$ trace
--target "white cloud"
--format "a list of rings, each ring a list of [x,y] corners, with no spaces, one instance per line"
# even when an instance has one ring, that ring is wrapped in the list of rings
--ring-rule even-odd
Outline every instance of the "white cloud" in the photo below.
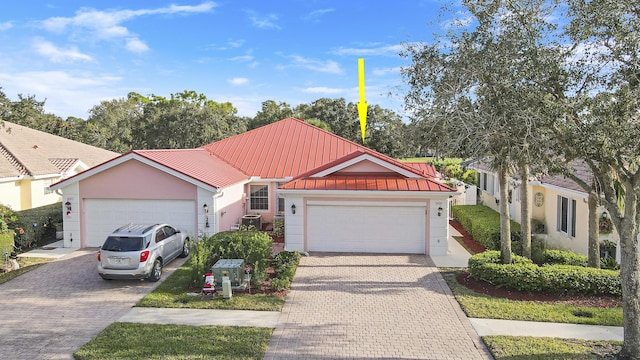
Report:
[[[137,38],[128,38],[126,41],[126,49],[131,52],[136,53],[143,53],[149,50],[149,48],[144,42]]]
[[[0,22],[0,31],[4,31],[12,28],[13,26],[12,22],[10,21],[6,22]]]
[[[394,56],[399,54],[403,48],[401,44],[396,45],[391,45],[375,47],[367,48],[347,48],[341,47],[337,49],[330,51],[331,54],[343,56],[369,56],[392,55]]]
[[[76,47],[72,47],[65,49],[57,48],[54,44],[45,40],[39,38],[34,40],[33,47],[37,53],[48,58],[50,61],[59,63],[63,62],[80,60],[85,61],[91,61],[93,60],[91,56],[82,53],[78,51]]]
[[[245,40],[229,40],[228,43],[232,48],[238,48],[242,46],[245,42]]]
[[[326,14],[335,11],[335,9],[330,8],[328,9],[321,9],[310,12],[310,13],[303,17],[303,20],[311,22],[319,22],[321,17]]]
[[[124,39],[125,47],[135,52],[139,52],[143,47],[140,46],[142,41],[138,39],[140,43],[131,44],[131,39],[137,39],[122,23],[142,16],[155,15],[184,15],[192,13],[202,13],[211,11],[216,5],[214,2],[205,2],[201,4],[193,6],[185,6],[171,5],[163,8],[131,10],[129,9],[108,11],[104,11],[87,8],[83,8],[77,11],[74,17],[53,17],[40,22],[41,26],[45,29],[52,32],[63,33],[69,30],[77,37],[81,38],[106,40],[104,39]]]
[[[228,80],[228,82],[232,85],[237,86],[245,84],[249,82],[249,79],[240,77],[236,77],[238,78],[233,78]]]
[[[14,93],[19,94],[32,94],[45,101],[45,111],[49,112],[64,118],[71,116],[87,118],[89,109],[93,106],[98,105],[100,101],[121,97],[131,90],[117,89],[113,87],[123,79],[119,77],[104,74],[84,73],[73,73],[61,71],[31,71],[18,73],[0,73],[0,82]]]
[[[343,70],[337,62],[330,60],[325,61],[314,59],[305,58],[301,56],[297,55],[289,56],[292,60],[291,66],[304,68],[310,70],[320,72],[335,74],[342,74]]]
[[[281,29],[281,27],[275,23],[278,19],[278,16],[274,14],[260,15],[253,11],[249,11],[249,18],[253,25],[254,26],[261,29]]]
[[[301,90],[306,93],[319,94],[329,94],[331,95],[343,93],[346,91],[343,89],[336,88],[322,87],[309,87]]]

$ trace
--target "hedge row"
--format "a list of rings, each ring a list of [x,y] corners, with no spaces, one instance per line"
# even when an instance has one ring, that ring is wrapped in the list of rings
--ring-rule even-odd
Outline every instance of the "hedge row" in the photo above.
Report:
[[[499,213],[483,205],[457,205],[452,207],[452,214],[454,219],[461,224],[466,231],[478,242],[484,246],[489,250],[500,250],[500,217]],[[520,226],[517,222],[511,221],[511,238],[515,241],[521,239],[520,230]]]
[[[500,264],[500,251],[487,251],[472,256],[469,261],[469,273],[475,279],[482,280],[500,287],[512,288],[518,291],[573,295],[572,294],[621,296],[620,271],[599,269],[570,265],[552,265],[538,266],[528,259],[514,254],[512,264]]]

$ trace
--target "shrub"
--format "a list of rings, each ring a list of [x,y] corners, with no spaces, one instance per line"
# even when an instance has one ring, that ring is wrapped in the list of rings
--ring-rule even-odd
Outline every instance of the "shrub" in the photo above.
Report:
[[[277,291],[282,291],[290,288],[291,280],[286,278],[272,278],[271,281],[270,286],[272,290]]]
[[[231,231],[221,232],[209,237],[202,236],[200,241],[193,246],[193,265],[192,282],[200,283],[202,274],[204,273],[220,259],[244,259],[246,265],[252,267],[251,285],[260,285],[267,277],[266,269],[269,264],[269,258],[271,254],[272,238],[264,232],[239,230],[240,231]]]
[[[496,250],[500,249],[500,217],[499,213],[483,205],[457,205],[452,207],[452,214],[455,220],[459,222],[468,233],[472,236],[474,240],[478,242],[490,250]],[[517,240],[520,235],[520,225],[511,220],[511,232],[512,240]]]
[[[471,276],[476,279],[485,281],[499,287],[508,287],[519,291],[534,292],[541,292],[557,294],[565,294],[604,295],[621,296],[621,285],[619,271],[598,269],[569,265],[551,265],[539,266],[534,264],[528,259],[518,256],[513,256],[513,264],[500,264],[500,251],[488,251],[472,256],[469,261],[469,271]]]
[[[557,250],[549,249],[543,251],[543,264],[552,265],[569,265],[587,267],[588,265],[588,258],[583,255],[579,255],[571,251],[563,250]]]
[[[60,202],[53,204],[44,206],[15,212],[16,217],[15,221],[10,222],[9,225],[12,229],[20,228],[24,229],[24,236],[20,236],[21,245],[26,245],[26,243],[43,244],[43,239],[55,239],[55,224],[63,222],[62,215],[62,204]]]
[[[272,268],[273,266],[275,278],[292,280],[295,274],[296,269],[299,263],[300,257],[300,253],[293,251],[282,251],[274,256],[273,263]]]
[[[276,218],[278,219],[274,219],[273,223],[274,229],[274,235],[277,237],[284,237],[284,233],[285,229],[284,224],[284,218]]]

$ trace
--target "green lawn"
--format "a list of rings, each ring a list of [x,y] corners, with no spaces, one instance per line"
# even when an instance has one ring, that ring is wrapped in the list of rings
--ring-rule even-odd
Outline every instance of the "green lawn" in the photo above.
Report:
[[[220,296],[208,297],[198,296],[192,296],[188,295],[186,286],[189,282],[191,270],[190,259],[166,279],[152,292],[143,298],[137,305],[141,307],[186,308],[199,309],[220,309],[243,310],[274,311],[280,311],[284,303],[284,297],[259,294],[250,295],[240,294],[234,294],[230,300],[225,300]]]
[[[455,276],[461,270],[455,269],[440,269],[441,273],[468,317],[530,321],[551,322],[597,325],[622,326],[622,309],[581,307],[572,306],[564,304],[553,304],[531,301],[516,301],[475,293],[457,282]],[[610,355],[620,351],[622,343],[613,341],[592,341],[568,339],[502,336],[487,336],[482,338],[496,360],[544,360],[567,359],[599,359],[601,355]],[[575,316],[580,312],[590,314],[591,317]]]
[[[514,301],[501,298],[497,298],[482,294],[476,293],[461,285],[455,280],[456,270],[442,270],[442,274],[467,316],[474,318],[484,318],[529,321],[552,322],[580,324],[595,325],[622,326],[623,322],[622,308],[602,308],[580,307],[563,304],[555,304],[531,301]],[[589,317],[583,316],[588,313]]]
[[[143,359],[262,359],[266,350],[272,329],[245,327],[225,327],[203,326],[199,327],[176,325],[161,325],[122,323],[114,323],[108,327],[96,337],[81,347],[74,355],[75,359],[81,360],[100,359],[125,359],[130,360]]]
[[[496,360],[545,360],[568,359],[600,359],[604,356],[614,354],[620,351],[623,342],[603,341],[572,340],[551,338],[525,337],[501,336],[488,336],[482,338]]]

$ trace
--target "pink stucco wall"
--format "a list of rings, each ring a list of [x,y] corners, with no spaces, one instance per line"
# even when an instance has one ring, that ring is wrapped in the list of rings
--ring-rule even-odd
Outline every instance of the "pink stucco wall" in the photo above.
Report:
[[[367,160],[364,160],[340,170],[336,172],[336,174],[347,173],[395,173],[394,171],[389,169]]]
[[[130,160],[81,181],[80,186],[80,198],[118,198],[141,199],[196,199],[197,193],[196,186],[178,178],[135,160]]]

